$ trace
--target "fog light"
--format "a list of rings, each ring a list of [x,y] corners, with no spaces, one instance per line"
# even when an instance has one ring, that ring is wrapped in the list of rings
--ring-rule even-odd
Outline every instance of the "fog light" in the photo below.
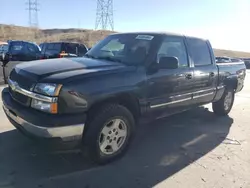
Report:
[[[31,106],[31,107],[36,109],[42,111],[50,113],[55,114],[58,112],[58,104],[56,103],[52,103],[39,100],[35,99],[32,99]]]

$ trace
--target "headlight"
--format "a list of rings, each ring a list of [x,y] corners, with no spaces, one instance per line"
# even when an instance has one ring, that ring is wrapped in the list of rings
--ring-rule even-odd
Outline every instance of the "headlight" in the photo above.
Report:
[[[46,95],[51,96],[58,96],[61,88],[62,86],[61,84],[45,83],[40,83],[36,84],[36,85],[34,89],[34,92],[38,92],[37,93]]]
[[[32,107],[41,111],[42,111],[54,114],[58,113],[58,110],[57,97],[59,94],[60,90],[62,86],[61,84],[45,83],[39,83],[35,85],[34,92],[44,95],[50,96],[51,97],[46,97],[50,100],[36,99],[32,99],[31,106]]]

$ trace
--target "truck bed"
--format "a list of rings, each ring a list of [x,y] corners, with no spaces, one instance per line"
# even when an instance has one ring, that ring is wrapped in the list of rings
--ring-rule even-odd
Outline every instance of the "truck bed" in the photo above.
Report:
[[[236,77],[237,79],[237,83],[234,84],[237,84],[236,91],[237,92],[241,91],[244,86],[244,81],[246,74],[246,67],[244,62],[242,61],[243,62],[239,62],[221,63],[216,63],[218,68],[219,73],[219,77],[220,81],[221,81],[227,78],[231,78]]]

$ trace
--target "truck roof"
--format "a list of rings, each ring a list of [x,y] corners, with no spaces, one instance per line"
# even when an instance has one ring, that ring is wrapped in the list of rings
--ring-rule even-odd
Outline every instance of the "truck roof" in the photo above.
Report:
[[[195,38],[203,40],[208,40],[201,37],[197,37],[188,35],[180,34],[181,33],[168,32],[123,32],[121,33],[114,33],[109,35],[113,35],[126,34],[130,34],[145,35],[152,35],[167,36],[165,35],[170,36],[178,36],[183,37],[183,36]]]

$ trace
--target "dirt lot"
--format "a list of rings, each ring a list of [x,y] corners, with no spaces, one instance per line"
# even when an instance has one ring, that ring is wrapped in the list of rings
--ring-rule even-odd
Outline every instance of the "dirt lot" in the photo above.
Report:
[[[15,130],[12,125],[8,122],[1,109],[0,112],[0,188],[59,187],[59,188],[78,187],[85,188],[106,187],[110,188],[114,187],[118,188],[125,187],[160,187],[183,188],[241,188],[250,188],[250,127],[248,122],[250,111],[250,75],[247,76],[244,90],[237,95],[233,109],[228,117],[217,117],[211,112],[210,105],[177,115],[163,120],[148,124],[142,124],[138,126],[138,133],[127,155],[121,160],[105,166],[96,166],[87,160],[78,153],[53,153],[49,151],[25,137]]]

